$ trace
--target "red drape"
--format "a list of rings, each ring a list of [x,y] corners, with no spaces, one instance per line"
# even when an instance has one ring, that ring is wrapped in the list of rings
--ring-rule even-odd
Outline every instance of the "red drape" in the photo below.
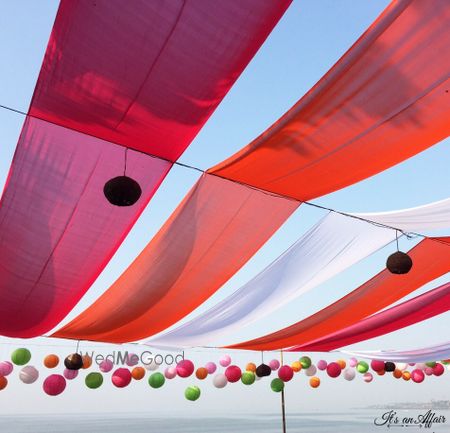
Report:
[[[399,0],[394,1],[339,61],[299,102],[268,130],[238,153],[211,170],[214,174],[302,200],[307,200],[332,192],[378,173],[424,150],[450,134],[450,107],[448,90],[450,86],[450,1]]]
[[[307,318],[279,331],[245,342],[228,346],[232,348],[254,350],[275,350],[302,345],[354,324],[388,306],[432,280],[441,276],[450,271],[450,237],[444,238],[427,238],[422,241],[409,252],[414,264],[410,272],[403,275],[396,275],[391,273],[386,269],[341,299]]]
[[[450,282],[412,299],[374,315],[341,330],[309,343],[287,349],[290,351],[320,351],[324,352],[329,351],[345,346],[380,336],[420,322],[450,310]]]
[[[186,148],[233,84],[284,12],[290,1],[229,0],[222,2],[169,0],[156,2],[143,0],[62,0],[58,11],[26,122],[20,137],[0,207],[0,334],[15,337],[33,337],[49,331],[69,312],[98,276],[127,234],[176,159]],[[127,174],[140,182],[144,195],[132,208],[117,208],[109,204],[103,195],[103,185],[109,178],[124,174],[124,150],[123,146],[156,155],[166,160],[131,151],[128,155]]]

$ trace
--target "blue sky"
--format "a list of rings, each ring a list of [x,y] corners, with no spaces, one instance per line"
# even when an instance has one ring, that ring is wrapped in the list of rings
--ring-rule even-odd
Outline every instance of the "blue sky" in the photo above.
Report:
[[[205,169],[222,160],[245,145],[277,119],[323,75],[372,22],[388,3],[384,0],[362,2],[355,0],[295,0],[274,31],[192,144],[181,158],[181,162]],[[183,388],[191,382],[181,381],[173,382],[160,391],[151,391],[146,383],[138,383],[130,389],[119,391],[107,384],[96,393],[86,392],[80,382],[70,384],[70,391],[56,399],[45,398],[39,386],[26,387],[13,378],[9,392],[0,392],[0,413],[23,411],[23,407],[44,412],[61,411],[123,411],[153,410],[160,413],[172,407],[179,413],[189,410],[194,414],[239,412],[247,398],[259,398],[261,411],[270,410],[279,397],[268,389],[268,383],[259,382],[250,390],[238,385],[219,391],[208,384],[203,385],[204,395],[196,405],[187,404],[182,397]],[[448,139],[419,155],[385,172],[345,189],[318,199],[316,203],[344,211],[383,211],[415,206],[448,197],[450,181],[448,166],[450,148]],[[57,2],[52,0],[0,0],[0,104],[27,111],[56,11]],[[109,287],[154,235],[198,177],[199,173],[175,166],[116,255],[88,293],[67,319],[74,317]],[[377,403],[389,396],[389,400],[426,400],[432,398],[445,398],[444,385],[448,378],[432,378],[420,387],[383,378],[371,384],[326,380],[318,390],[309,389],[304,376],[289,385],[288,393],[303,395],[302,408],[319,410],[330,403],[340,408]],[[229,342],[263,334],[293,323],[339,298],[381,270],[391,249],[387,248],[259,322],[245,328],[237,335],[229,336]],[[233,292],[273,260],[323,215],[324,211],[302,206],[245,267],[198,310],[204,309]],[[446,313],[425,323],[357,345],[361,349],[420,347],[447,340],[450,315]],[[0,186],[4,183],[24,117],[0,108]],[[18,344],[33,348],[35,366],[39,365],[43,354],[52,350],[62,354],[75,348],[73,343],[39,339],[24,343],[0,338],[0,359],[6,359],[11,348]],[[218,359],[219,352],[199,349],[186,354],[200,363]],[[235,357],[241,364],[260,359],[260,354],[238,352]],[[448,275],[420,289],[415,295],[448,280]],[[417,241],[402,240],[402,249],[410,249]],[[74,394],[81,398],[75,410],[70,403]],[[102,346],[102,352],[109,353],[114,347]],[[287,409],[300,409],[293,402]],[[290,363],[296,355],[286,355]],[[10,397],[20,392],[20,400]],[[336,401],[336,394],[343,397]]]

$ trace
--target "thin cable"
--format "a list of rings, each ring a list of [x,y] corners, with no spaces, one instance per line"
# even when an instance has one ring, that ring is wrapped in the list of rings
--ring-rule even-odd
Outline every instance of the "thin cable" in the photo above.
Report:
[[[176,161],[172,161],[168,159],[145,152],[139,150],[133,149],[133,151],[144,154],[151,157],[168,162],[175,165],[209,175],[217,177],[260,192],[264,194],[304,204],[316,208],[329,211],[344,216],[366,222],[375,226],[393,230],[401,233],[409,238],[412,237],[418,237],[427,238],[433,241],[441,243],[450,246],[450,243],[437,238],[429,237],[421,233],[415,232],[406,232],[396,227],[377,222],[352,214],[351,214],[321,205],[307,201],[303,201],[289,196],[265,190],[255,186],[232,179],[227,178],[192,165],[187,164]],[[20,110],[0,104],[0,108],[19,114],[37,119],[69,130],[105,141],[105,140],[88,133],[72,128],[60,125],[54,122],[34,116]],[[122,144],[109,141],[112,144],[124,147]]]
[[[127,161],[127,157],[128,147],[125,148],[124,163],[124,176],[126,176]]]

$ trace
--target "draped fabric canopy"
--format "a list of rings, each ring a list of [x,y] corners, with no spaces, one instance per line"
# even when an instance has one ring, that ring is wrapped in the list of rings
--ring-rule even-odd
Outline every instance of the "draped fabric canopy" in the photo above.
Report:
[[[450,310],[450,282],[407,301],[365,319],[350,326],[307,344],[291,347],[288,351],[316,351],[327,352],[345,346],[392,332],[425,320]]]
[[[210,170],[214,174],[304,201],[326,194],[357,182],[386,169],[416,154],[448,136],[450,132],[448,93],[450,73],[450,2],[437,2],[417,0],[399,0],[392,3],[338,62],[314,87],[275,124],[238,153]]]
[[[450,272],[450,237],[444,238],[425,238],[408,253],[413,260],[413,266],[409,273],[402,275],[395,275],[385,269],[365,283],[339,300],[310,316],[290,326],[270,334],[248,341],[227,346],[231,348],[253,350],[273,350],[306,344],[356,323],[388,306],[432,280]]]
[[[417,0],[402,0],[390,6],[320,82],[279,121],[236,156],[210,171],[199,183],[157,235],[118,280],[91,306],[53,336],[58,337],[116,342],[132,341],[150,336],[175,323],[194,309],[239,270],[296,208],[292,202],[268,195],[262,204],[261,199],[245,202],[245,212],[251,219],[256,235],[246,238],[246,222],[235,223],[234,212],[230,217],[227,208],[235,209],[243,204],[246,186],[226,187],[208,178],[220,176],[302,200],[331,192],[377,173],[427,148],[448,135],[450,107],[444,88],[449,75],[450,57],[434,56],[436,51],[449,49],[450,35],[447,30],[450,18],[450,5],[441,2],[437,5]],[[218,245],[217,238],[222,244],[229,264],[203,259],[191,245],[201,244],[201,251],[207,251]],[[156,275],[155,261],[177,262],[179,249],[187,256],[170,281],[166,281],[167,268]],[[215,202],[223,204],[199,218],[189,218],[195,207],[203,208],[202,198],[205,187]],[[161,248],[160,239],[178,239],[177,250]],[[279,208],[272,222],[264,222],[269,218],[261,209]],[[201,281],[204,275],[212,276],[202,285],[192,286],[185,281]],[[216,228],[222,226],[228,229],[217,234]]]
[[[389,350],[365,351],[341,351],[343,353],[361,358],[372,359],[378,359],[387,361],[400,362],[413,363],[443,360],[450,359],[450,342],[446,342],[441,344],[440,344],[418,349],[405,351]]]
[[[289,249],[259,274],[231,295],[193,319],[174,329],[147,341],[149,345],[172,347],[204,346],[221,337],[237,331],[247,324],[260,320],[278,308],[343,271],[395,239],[396,235],[395,230],[371,224],[365,221],[332,212],[316,224]],[[450,199],[440,201],[415,208],[391,212],[356,214],[370,220],[406,231],[424,231],[450,227]]]
[[[43,334],[56,326],[70,311],[102,271],[129,231],[177,158],[190,143],[273,28],[289,4],[288,0],[261,2],[257,0],[233,0],[221,2],[171,0],[162,2],[106,0],[62,0],[57,15],[27,118],[20,136],[0,206],[0,334],[14,337],[31,337]],[[125,150],[123,146],[157,155],[162,159],[131,151],[127,155],[126,174],[140,182],[143,193],[137,204],[129,208],[114,207],[103,197],[103,185],[111,178],[124,174]]]

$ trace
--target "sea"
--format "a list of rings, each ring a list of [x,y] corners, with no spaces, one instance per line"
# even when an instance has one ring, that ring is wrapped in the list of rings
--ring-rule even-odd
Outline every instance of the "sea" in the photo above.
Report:
[[[177,432],[196,433],[206,432],[211,433],[282,433],[282,423],[280,414],[251,414],[196,418],[184,417],[160,417],[150,416],[141,413],[137,414],[103,414],[31,415],[0,415],[0,432],[11,433],[133,433],[173,433]],[[446,417],[445,422],[433,423],[429,426],[409,425],[375,425],[374,419],[379,419],[388,410],[357,410],[348,412],[338,412],[290,414],[286,420],[286,433],[388,433],[400,431],[428,433],[450,433],[450,411],[435,411],[438,417]],[[409,413],[411,419],[415,419],[419,415],[427,412],[414,410]],[[402,416],[408,413],[404,410]]]

